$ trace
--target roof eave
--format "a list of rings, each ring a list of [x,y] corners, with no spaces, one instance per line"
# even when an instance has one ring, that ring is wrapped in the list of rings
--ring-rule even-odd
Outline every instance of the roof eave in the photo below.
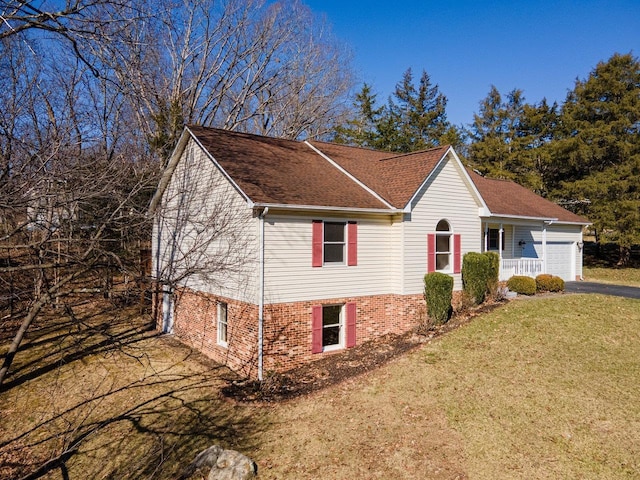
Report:
[[[592,222],[577,222],[561,220],[555,217],[541,217],[521,215],[508,214],[494,213],[489,211],[487,215],[481,215],[482,218],[502,218],[520,220],[527,220],[566,224],[575,225],[590,225]]]
[[[296,211],[309,211],[316,212],[320,211],[331,212],[365,214],[367,213],[372,214],[395,215],[403,212],[403,209],[389,208],[362,208],[354,207],[332,206],[308,205],[285,204],[271,203],[264,203],[261,202],[252,204],[253,208],[265,208]]]

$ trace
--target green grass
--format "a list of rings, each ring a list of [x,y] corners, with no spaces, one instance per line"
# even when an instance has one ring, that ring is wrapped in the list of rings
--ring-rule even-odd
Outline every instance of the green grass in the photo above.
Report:
[[[592,267],[583,267],[583,275],[586,281],[596,281],[601,282],[635,286],[640,286],[640,268],[614,268]]]
[[[144,321],[120,315],[116,323],[99,316],[87,317],[82,325],[61,321],[59,327],[37,330],[16,362],[12,388],[0,396],[0,478],[16,478],[75,443],[78,447],[65,462],[70,478],[171,479],[201,450],[214,443],[242,451],[257,461],[261,479],[530,479],[640,479],[640,301],[595,295],[561,295],[510,303],[428,343],[380,369],[315,394],[280,404],[241,405],[222,399],[218,392],[228,372],[172,340],[144,329]],[[82,353],[64,357],[62,348]],[[44,478],[61,478],[59,468]],[[103,338],[114,338],[116,343],[101,343]]]

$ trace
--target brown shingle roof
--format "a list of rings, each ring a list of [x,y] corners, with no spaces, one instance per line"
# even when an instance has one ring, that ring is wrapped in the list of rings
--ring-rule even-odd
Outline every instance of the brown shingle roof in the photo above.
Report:
[[[526,188],[512,181],[487,178],[477,174],[473,170],[468,170],[470,177],[493,215],[537,217],[541,218],[556,219],[562,222],[589,224],[588,220],[567,210],[560,206],[532,192]]]
[[[189,129],[201,144],[213,157],[247,196],[255,203],[320,206],[373,209],[388,209],[386,205],[357,183],[349,179],[345,175],[305,144],[299,142],[189,125]]]
[[[449,147],[445,146],[418,152],[400,155],[392,153],[314,141],[310,143],[320,150],[339,165],[381,196],[396,208],[404,208],[427,177],[445,154]]]
[[[447,151],[448,146],[402,155],[317,141],[301,142],[189,125],[189,130],[247,196],[255,203],[391,210],[378,196],[397,209],[404,208]],[[485,178],[468,169],[470,177],[493,215],[547,218],[567,222],[588,224],[587,220],[537,195],[514,182]],[[352,180],[322,156],[329,158],[358,181]]]

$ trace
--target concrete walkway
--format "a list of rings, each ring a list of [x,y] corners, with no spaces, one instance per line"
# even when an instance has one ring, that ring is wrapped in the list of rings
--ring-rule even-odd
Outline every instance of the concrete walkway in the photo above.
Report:
[[[635,287],[629,286],[608,284],[592,282],[582,282],[575,281],[573,282],[565,282],[565,293],[597,293],[636,299],[640,299],[640,287]]]

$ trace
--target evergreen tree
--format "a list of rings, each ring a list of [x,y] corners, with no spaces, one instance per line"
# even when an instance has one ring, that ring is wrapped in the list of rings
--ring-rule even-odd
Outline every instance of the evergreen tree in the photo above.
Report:
[[[437,85],[432,85],[429,75],[424,70],[416,88],[410,68],[404,74],[401,82],[397,84],[393,95],[383,107],[376,107],[376,96],[371,91],[371,87],[365,84],[354,100],[354,117],[335,130],[334,139],[337,142],[395,152],[412,152],[450,143],[456,147],[464,146],[464,132],[449,123],[446,118],[446,98],[439,90]]]
[[[365,83],[360,92],[356,94],[353,104],[353,118],[347,121],[345,125],[337,127],[335,131],[334,140],[337,143],[374,148],[378,142],[378,125],[385,107],[376,107],[376,94],[372,93],[371,86]]]
[[[561,112],[559,127],[553,147],[553,169],[549,178],[549,182],[555,197],[565,199],[569,205],[581,205],[585,215],[593,222],[600,240],[618,242],[621,248],[620,264],[626,262],[631,244],[640,243],[640,168],[640,62],[630,54],[623,55],[615,54],[606,62],[600,62],[585,80],[576,80],[575,87],[568,95]]]
[[[395,126],[395,128],[388,128],[383,131],[391,136],[387,139],[382,138],[388,149],[401,152],[409,152],[434,147],[441,144],[441,140],[451,127],[446,118],[446,107],[447,99],[439,90],[438,85],[433,85],[427,72],[423,71],[417,88],[414,84],[412,70],[408,69],[403,75],[402,80],[396,86],[394,94],[395,101],[392,97],[388,102],[386,123],[388,127]]]
[[[548,105],[545,99],[538,105],[526,104],[522,90],[515,89],[508,93],[504,101],[496,86],[492,86],[488,95],[480,104],[480,112],[474,116],[474,120],[469,133],[473,143],[469,147],[469,157],[479,170],[488,176],[512,180],[540,194],[546,194],[545,179],[550,161],[547,144],[552,140],[557,120],[557,104]]]

